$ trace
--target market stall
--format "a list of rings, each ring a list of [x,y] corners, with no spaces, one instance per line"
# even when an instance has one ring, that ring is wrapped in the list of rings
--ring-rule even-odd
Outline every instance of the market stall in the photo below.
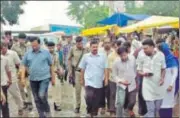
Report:
[[[148,18],[135,24],[130,25],[126,27],[119,29],[119,33],[132,33],[130,32],[145,30],[145,29],[158,27],[165,26],[171,26],[175,28],[179,28],[179,18],[177,17],[173,17],[157,16],[152,16]]]

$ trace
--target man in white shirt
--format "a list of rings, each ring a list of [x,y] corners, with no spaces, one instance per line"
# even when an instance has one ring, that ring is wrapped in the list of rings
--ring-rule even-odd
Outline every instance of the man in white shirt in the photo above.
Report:
[[[22,97],[20,93],[20,90],[18,85],[17,72],[17,67],[21,66],[20,65],[20,58],[19,58],[17,53],[15,51],[9,50],[8,49],[8,45],[7,43],[2,41],[1,44],[1,54],[8,59],[9,66],[10,72],[11,70],[12,80],[12,84],[9,88],[8,90],[11,95],[12,95],[14,99],[16,104],[17,104],[18,108],[18,113],[19,115],[23,115],[23,104]]]
[[[7,58],[1,55],[0,59],[1,61],[1,82],[2,94],[3,92],[6,100],[6,101],[3,105],[1,102],[2,112],[2,116],[5,118],[9,118],[9,112],[8,101],[8,97],[7,95],[8,91],[7,93],[8,88],[12,83],[11,77],[11,73],[9,69],[9,65],[8,60]]]
[[[125,102],[126,95],[127,97],[128,95],[127,104],[127,108],[130,116],[134,116],[133,110],[132,112],[134,106],[136,102],[136,84],[135,80],[136,74],[136,67],[135,58],[132,56],[128,54],[128,51],[126,47],[120,47],[118,50],[118,54],[120,57],[120,59],[117,59],[114,63],[112,69],[113,78],[116,82],[117,83],[116,98],[116,116],[119,117],[123,117],[123,110]]]
[[[141,60],[138,62],[137,66],[138,74],[142,76],[143,76],[143,80],[142,91],[143,96],[146,102],[147,108],[147,112],[145,115],[145,117],[155,117],[156,115],[157,112],[158,114],[162,101],[162,100],[164,97],[164,93],[163,91],[165,90],[162,85],[163,85],[165,73],[166,64],[165,62],[165,58],[164,54],[157,50],[155,50],[155,45],[153,41],[154,40],[148,39],[146,40],[144,40],[142,44],[145,55],[142,54]]]

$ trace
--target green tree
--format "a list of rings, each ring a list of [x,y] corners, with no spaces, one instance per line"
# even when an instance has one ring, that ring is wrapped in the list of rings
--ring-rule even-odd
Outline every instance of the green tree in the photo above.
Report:
[[[136,2],[128,1],[125,2],[126,12],[131,13],[144,14],[155,15],[170,16],[179,16],[179,5],[180,7],[179,1],[161,1],[157,0],[159,1],[144,1],[144,5],[143,6],[139,8],[135,7],[135,3]],[[134,4],[134,5],[130,5],[133,4]]]
[[[19,15],[24,13],[23,8],[22,10],[21,5],[25,4],[26,2],[22,0],[23,1],[1,1],[1,19],[0,17],[1,23],[6,24],[5,20],[6,21],[11,25],[18,24],[18,21]]]
[[[101,5],[103,6],[97,6],[94,8],[89,9],[85,12],[84,17],[84,27],[87,28],[95,27],[96,26],[100,26],[98,25],[97,25],[97,21],[99,21],[107,17],[108,17],[109,13],[109,8],[105,6]]]
[[[97,6],[99,6],[99,1],[68,1],[69,3],[69,5],[67,9],[67,15],[69,16],[78,23],[83,24],[84,24],[84,15],[87,10],[93,8]]]

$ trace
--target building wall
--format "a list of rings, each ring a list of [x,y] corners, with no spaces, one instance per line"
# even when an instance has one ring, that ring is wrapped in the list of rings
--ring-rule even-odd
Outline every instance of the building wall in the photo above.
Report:
[[[65,32],[66,35],[79,34],[80,32],[80,27],[69,26],[61,25],[50,25],[50,31],[52,32],[61,31]]]

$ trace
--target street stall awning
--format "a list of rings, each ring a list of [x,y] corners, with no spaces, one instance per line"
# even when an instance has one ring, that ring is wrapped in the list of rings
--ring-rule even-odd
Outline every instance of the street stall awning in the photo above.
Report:
[[[171,26],[175,28],[179,28],[179,18],[177,17],[173,17],[157,16],[152,16],[142,21],[139,21],[138,23],[130,25],[126,27],[120,29],[119,32],[120,33],[131,33],[131,32],[144,30],[150,28],[154,28],[164,26]]]
[[[134,20],[139,21],[144,20],[144,19],[149,17],[149,15],[140,14],[136,14],[122,13],[116,13],[111,16],[102,20],[97,22],[98,24],[111,25],[117,25],[121,27],[127,26],[129,20]]]
[[[98,35],[102,35],[106,34],[108,29],[110,29],[117,26],[113,25],[106,25],[108,26],[100,27],[96,27],[88,29],[83,30],[81,33],[82,36],[89,36]]]

